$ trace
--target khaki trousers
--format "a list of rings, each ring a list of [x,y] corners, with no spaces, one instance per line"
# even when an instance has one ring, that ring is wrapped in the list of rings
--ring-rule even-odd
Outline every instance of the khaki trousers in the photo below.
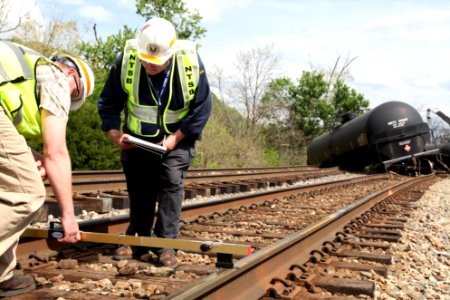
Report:
[[[38,171],[32,153],[23,136],[18,133],[16,129],[6,115],[2,107],[0,105],[0,282],[4,281],[12,277],[16,264],[16,249],[20,236],[31,222],[35,214],[42,205],[45,199],[45,188]]]

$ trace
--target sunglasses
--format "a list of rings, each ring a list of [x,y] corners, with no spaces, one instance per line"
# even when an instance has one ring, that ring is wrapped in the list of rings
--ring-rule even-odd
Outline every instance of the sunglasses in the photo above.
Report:
[[[74,80],[76,85],[77,93],[74,98],[78,99],[80,95],[81,91],[80,90],[80,85],[81,85],[79,81],[80,81],[80,80],[79,76],[77,81],[77,76],[73,75]]]

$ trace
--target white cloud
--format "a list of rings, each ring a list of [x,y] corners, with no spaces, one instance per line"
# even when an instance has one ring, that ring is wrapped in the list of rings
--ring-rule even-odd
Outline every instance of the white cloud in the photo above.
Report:
[[[124,7],[132,7],[134,10],[136,3],[136,1],[134,0],[117,0],[116,2],[120,5]]]
[[[98,22],[104,21],[108,22],[113,20],[114,18],[114,14],[110,11],[99,5],[83,5],[85,6],[79,8],[79,14],[84,17],[93,19],[97,21]]]
[[[78,6],[84,5],[87,2],[84,0],[58,0],[57,2],[63,5]]]
[[[450,14],[450,10],[434,9],[427,9],[423,10],[419,8],[415,9],[411,5],[411,9],[405,12],[407,14],[400,14],[398,13],[389,15],[389,12],[386,13],[388,14],[377,19],[366,23],[363,30],[378,30],[383,27],[388,28],[402,28],[406,29],[417,26],[430,25],[436,24],[449,23]],[[407,3],[404,4],[408,5]]]
[[[271,42],[280,56],[284,74],[298,79],[303,71],[315,68],[331,69],[338,57],[343,61],[357,57],[351,64],[349,70],[354,80],[348,84],[365,95],[373,104],[395,99],[402,101],[441,105],[446,105],[450,96],[450,40],[448,36],[450,29],[450,3],[443,1],[394,1],[390,0],[368,1],[347,0],[343,1],[328,0],[308,1],[277,0],[186,0],[187,7],[198,9],[202,17],[202,24],[207,30],[207,36],[201,40],[200,54],[208,70],[215,64],[223,67],[228,75],[233,74],[233,65],[238,52]],[[125,24],[137,28],[142,18],[135,14],[135,0],[11,0],[17,4],[32,1],[60,7],[68,19],[82,22],[94,19],[102,36],[115,33]],[[48,9],[40,8],[48,15]]]
[[[289,74],[301,74],[297,71],[301,64],[298,61],[310,62],[321,62],[325,66],[331,67],[339,55],[341,59],[358,57],[350,66],[351,73],[356,80],[353,85],[358,85],[373,102],[394,97],[400,100],[404,98],[419,101],[425,101],[431,94],[435,94],[434,99],[448,98],[450,77],[450,57],[449,53],[450,39],[445,38],[450,30],[450,11],[429,10],[417,12],[412,12],[406,15],[391,15],[352,26],[331,28],[316,28],[300,33],[276,37],[277,45],[282,45],[284,41],[296,41],[291,43],[293,49],[286,50],[290,60],[285,64]],[[295,63],[293,53],[297,53],[297,59]]]

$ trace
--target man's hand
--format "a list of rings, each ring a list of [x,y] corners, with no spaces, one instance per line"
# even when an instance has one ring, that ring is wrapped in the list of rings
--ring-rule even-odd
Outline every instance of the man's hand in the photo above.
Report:
[[[124,140],[130,135],[126,134],[125,134],[118,130],[114,129],[108,131],[108,134],[111,140],[115,145],[124,150],[130,149],[134,147],[134,145],[127,143]]]
[[[64,231],[64,236],[63,238],[59,238],[58,241],[62,243],[69,243],[73,244],[78,242],[81,238],[80,232],[79,231],[79,227],[75,217],[73,216],[71,217],[62,217],[61,219]]]
[[[176,146],[185,136],[180,130],[177,130],[175,133],[168,136],[167,136],[161,144],[167,148],[167,151],[172,151]]]
[[[36,164],[42,180],[43,180],[43,181],[47,179],[47,175],[45,167],[42,161],[43,160],[36,160]]]
[[[47,173],[44,165],[43,158],[44,160],[43,155],[33,149],[31,149],[31,151],[35,160],[38,170],[43,181],[47,179]]]

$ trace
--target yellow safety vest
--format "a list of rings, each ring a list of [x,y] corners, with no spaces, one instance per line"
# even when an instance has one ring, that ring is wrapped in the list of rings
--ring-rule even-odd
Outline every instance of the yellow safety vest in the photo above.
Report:
[[[39,53],[22,45],[6,41],[0,41],[0,104],[4,109],[7,115],[13,123],[20,134],[27,138],[35,139],[41,137],[42,133],[41,126],[41,120],[38,99],[36,93],[36,83],[35,74],[36,66],[41,63],[51,63]]]
[[[194,98],[199,79],[199,65],[197,53],[197,46],[194,42],[181,40],[177,40],[177,49],[174,55],[170,77],[168,84],[169,88],[168,100],[165,107],[158,108],[158,100],[150,88],[153,103],[144,103],[140,101],[139,92],[139,82],[141,71],[141,63],[138,57],[136,47],[136,39],[127,40],[124,51],[121,73],[121,80],[123,89],[127,92],[128,96],[127,107],[128,113],[126,122],[129,129],[134,133],[141,136],[154,137],[160,134],[161,125],[165,132],[170,134],[174,133],[167,127],[178,123],[186,116],[189,111],[189,102]],[[173,68],[177,65],[182,92],[184,100],[182,106],[174,104],[172,98]],[[158,109],[164,109],[159,121],[158,118]]]

